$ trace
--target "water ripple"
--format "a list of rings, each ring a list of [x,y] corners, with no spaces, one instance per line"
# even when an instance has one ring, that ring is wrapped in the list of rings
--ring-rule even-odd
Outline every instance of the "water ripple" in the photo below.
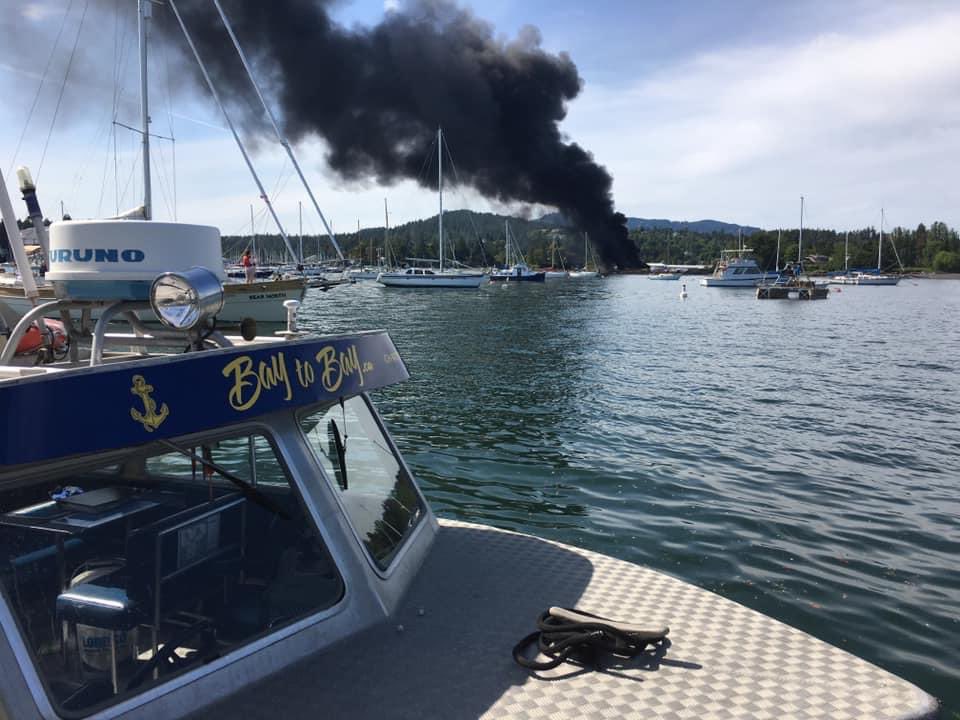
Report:
[[[374,285],[357,285],[307,297],[302,322],[324,333],[387,327],[413,374],[410,382],[377,394],[378,405],[438,513],[544,535],[652,566],[761,610],[906,677],[942,699],[948,716],[960,712],[960,502],[956,488],[960,458],[960,365],[960,281],[924,281],[891,288],[848,287],[821,303],[757,302],[750,292],[707,289],[688,281],[689,300],[680,303],[675,285],[626,276],[606,281],[484,288],[480,292],[390,291]]]

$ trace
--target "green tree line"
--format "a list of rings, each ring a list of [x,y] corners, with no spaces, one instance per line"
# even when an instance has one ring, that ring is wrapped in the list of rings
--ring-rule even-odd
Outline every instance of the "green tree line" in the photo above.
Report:
[[[460,210],[444,213],[445,258],[476,267],[505,263],[504,220],[508,221],[513,238],[531,266],[583,267],[586,261],[583,235],[570,227],[544,225],[536,220]],[[882,269],[897,269],[902,262],[904,269],[960,273],[960,235],[941,221],[928,226],[921,224],[914,229],[896,227],[883,233]],[[644,262],[667,262],[679,264],[712,264],[723,250],[737,248],[739,240],[735,233],[701,233],[664,228],[632,230],[629,235]],[[803,229],[803,258],[817,256],[823,259],[810,268],[830,272],[844,269],[845,243],[848,237],[849,268],[876,268],[879,232],[873,227],[850,231],[810,228]],[[411,258],[430,259],[438,258],[438,226],[436,216],[390,228],[387,238],[391,260],[403,264]],[[753,249],[761,268],[772,269],[777,265],[777,240],[780,233],[780,266],[798,257],[799,229],[757,231],[742,237],[743,245]],[[335,236],[346,256],[355,262],[376,263],[384,253],[385,232],[382,226],[351,233],[339,233]],[[307,260],[336,257],[327,237],[304,236],[304,255]],[[257,237],[258,251],[262,258],[282,259],[286,253],[279,235]],[[235,259],[252,243],[249,236],[223,237],[224,257]],[[298,238],[291,239],[296,250]]]
[[[901,263],[906,270],[932,270],[940,272],[960,272],[960,235],[942,222],[935,222],[928,228],[922,223],[915,230],[897,227],[883,233],[882,263],[883,270],[898,269]],[[705,234],[658,229],[631,231],[631,237],[637,245],[641,257],[647,262],[668,262],[680,264],[704,264],[718,258],[720,250],[737,248],[739,240],[736,235],[719,233]],[[849,255],[848,268],[875,268],[877,264],[879,231],[870,227],[848,232],[814,228],[803,229],[802,257],[819,256],[825,259],[815,264],[816,268],[825,271],[841,271],[845,265],[845,254]],[[799,229],[757,231],[741,238],[744,246],[753,249],[759,264],[766,269],[776,268],[778,232],[780,236],[780,265],[797,259],[800,236]]]

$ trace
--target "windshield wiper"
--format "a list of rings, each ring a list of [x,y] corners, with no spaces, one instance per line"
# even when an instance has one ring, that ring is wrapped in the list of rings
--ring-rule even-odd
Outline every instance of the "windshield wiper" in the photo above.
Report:
[[[335,447],[339,467],[337,473],[340,486],[343,491],[348,490],[347,471],[345,457],[345,443],[335,420],[331,418],[328,424],[328,434],[331,438]]]
[[[235,485],[246,498],[267,510],[287,520],[291,519],[287,512],[275,502],[247,482],[207,459],[186,448],[181,447],[168,440],[159,440],[158,442],[190,458],[204,467],[217,473]]]

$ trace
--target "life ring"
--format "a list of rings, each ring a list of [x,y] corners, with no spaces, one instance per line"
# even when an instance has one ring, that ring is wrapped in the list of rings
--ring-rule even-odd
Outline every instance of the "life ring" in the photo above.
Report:
[[[16,355],[27,355],[37,352],[44,344],[44,337],[37,323],[33,323],[28,329],[17,345]],[[50,320],[45,320],[44,324],[53,337],[53,346],[55,351],[61,351],[66,347],[67,339],[62,321]]]

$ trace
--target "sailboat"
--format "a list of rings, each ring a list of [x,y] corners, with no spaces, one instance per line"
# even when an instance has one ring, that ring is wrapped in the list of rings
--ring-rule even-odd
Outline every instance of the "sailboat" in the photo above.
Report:
[[[764,281],[757,285],[756,294],[757,299],[815,300],[829,298],[829,288],[824,284],[818,284],[805,274],[803,266],[802,243],[804,203],[804,197],[800,196],[800,226],[798,242],[798,251],[796,263],[787,263],[774,280]],[[779,248],[780,240],[778,232],[777,255],[777,265],[779,268]]]
[[[552,244],[551,259],[551,267],[543,269],[546,280],[565,279],[569,278],[570,274],[566,269],[562,254],[559,250],[557,240],[555,236]],[[560,269],[556,269],[556,261],[559,257],[560,265]]]
[[[442,158],[443,144],[442,127],[437,131],[438,161],[438,186],[439,208],[438,220],[439,230],[439,272],[429,268],[410,267],[401,271],[389,272],[381,272],[377,277],[377,282],[388,287],[472,288],[477,288],[487,280],[487,275],[483,273],[444,271],[443,203],[443,177]]]
[[[568,277],[575,279],[589,279],[599,277],[599,270],[589,270],[590,258],[592,253],[587,233],[584,233],[584,267],[578,271],[571,271]],[[594,267],[597,268],[596,260],[594,256]]]
[[[885,218],[883,209],[881,209],[881,219],[878,244],[878,253],[877,268],[875,272],[867,272],[861,271],[850,273],[847,269],[847,260],[849,256],[845,248],[845,274],[834,276],[829,280],[833,284],[884,286],[893,286],[898,284],[900,279],[899,275],[882,274],[882,251],[884,222]]]
[[[389,266],[389,219],[387,207],[387,199],[384,197],[384,213],[385,217],[384,236],[384,251],[379,260],[379,264],[374,264],[374,251],[372,238],[370,245],[370,265],[352,268],[344,273],[345,277],[352,281],[376,280],[381,273],[386,271]],[[358,236],[359,234],[359,224],[358,226]]]
[[[515,238],[511,241],[512,236],[509,227],[508,221],[505,220],[505,259],[508,267],[503,270],[493,272],[490,276],[490,281],[500,281],[517,282],[521,281],[532,282],[543,282],[546,278],[546,271],[533,271],[526,263],[524,258],[517,245]]]

